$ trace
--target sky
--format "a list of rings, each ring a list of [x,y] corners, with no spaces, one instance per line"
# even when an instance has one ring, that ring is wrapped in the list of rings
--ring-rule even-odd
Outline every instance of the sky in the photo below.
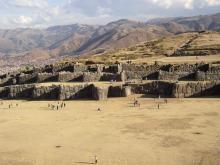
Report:
[[[85,24],[91,24],[95,25],[100,24],[104,24],[120,19],[128,19],[135,20],[146,21],[153,18],[174,17],[184,16],[203,15],[211,14],[220,12],[220,0],[0,0],[0,29],[16,28],[20,27],[43,28],[51,26],[60,25],[72,24],[76,23]]]

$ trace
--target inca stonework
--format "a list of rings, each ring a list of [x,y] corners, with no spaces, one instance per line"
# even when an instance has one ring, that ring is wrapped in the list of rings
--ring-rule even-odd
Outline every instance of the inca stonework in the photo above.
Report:
[[[159,95],[167,97],[174,97],[178,98],[187,97],[214,96],[220,95],[220,65],[208,63],[170,65],[161,65],[157,64],[151,65],[123,64],[114,64],[110,65],[98,64],[89,65],[70,63],[64,63],[66,64],[52,65],[48,65],[42,68],[36,68],[29,71],[25,71],[16,73],[10,73],[0,76],[0,98],[9,99],[50,99],[59,100],[82,99],[92,99],[101,100],[106,99],[109,97],[126,97],[132,94],[144,94]]]

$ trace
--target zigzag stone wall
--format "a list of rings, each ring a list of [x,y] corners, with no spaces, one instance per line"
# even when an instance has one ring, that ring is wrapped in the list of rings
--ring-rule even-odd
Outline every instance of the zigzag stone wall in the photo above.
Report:
[[[216,64],[206,64],[202,63],[198,64],[162,65],[155,64],[155,65],[118,64],[110,65],[84,65],[78,64],[67,63],[60,65],[49,65],[42,68],[36,68],[30,71],[20,72],[2,75],[0,77],[0,98],[5,98],[18,99],[22,98],[31,99],[58,99],[63,100],[88,98],[92,99],[101,100],[111,97],[125,97],[130,95],[133,93],[141,94],[162,95],[168,97],[184,97],[220,95],[219,85],[218,83],[220,79],[220,66]],[[38,85],[38,83],[44,83],[47,82],[81,82],[81,84],[61,85]],[[122,82],[122,85],[95,86],[93,82],[99,82],[97,81]],[[131,82],[138,79],[139,83],[131,83]]]

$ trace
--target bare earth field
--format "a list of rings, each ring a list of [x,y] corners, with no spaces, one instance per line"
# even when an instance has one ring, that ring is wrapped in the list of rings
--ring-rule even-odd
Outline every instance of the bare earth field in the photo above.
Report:
[[[98,155],[98,164],[105,165],[220,165],[220,98],[180,99],[168,99],[168,104],[164,104],[162,99],[157,100],[146,98],[140,98],[141,107],[134,108],[132,104],[134,96],[127,98],[117,98],[99,102],[95,101],[70,101],[66,102],[66,108],[58,111],[53,111],[48,108],[48,103],[57,104],[57,102],[51,101],[1,101],[5,104],[0,105],[0,165],[75,165],[92,164],[94,161],[94,155]],[[161,106],[160,110],[157,109],[157,102],[161,102]],[[8,109],[9,103],[13,103],[13,108]],[[99,106],[103,110],[100,112],[96,111]],[[16,103],[18,103],[18,108],[14,108]]]

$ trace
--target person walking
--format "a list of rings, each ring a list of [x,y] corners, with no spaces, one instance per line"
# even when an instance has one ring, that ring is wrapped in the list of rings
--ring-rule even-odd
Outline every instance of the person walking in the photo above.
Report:
[[[97,164],[98,163],[98,159],[96,155],[95,154],[94,160],[94,164]]]

